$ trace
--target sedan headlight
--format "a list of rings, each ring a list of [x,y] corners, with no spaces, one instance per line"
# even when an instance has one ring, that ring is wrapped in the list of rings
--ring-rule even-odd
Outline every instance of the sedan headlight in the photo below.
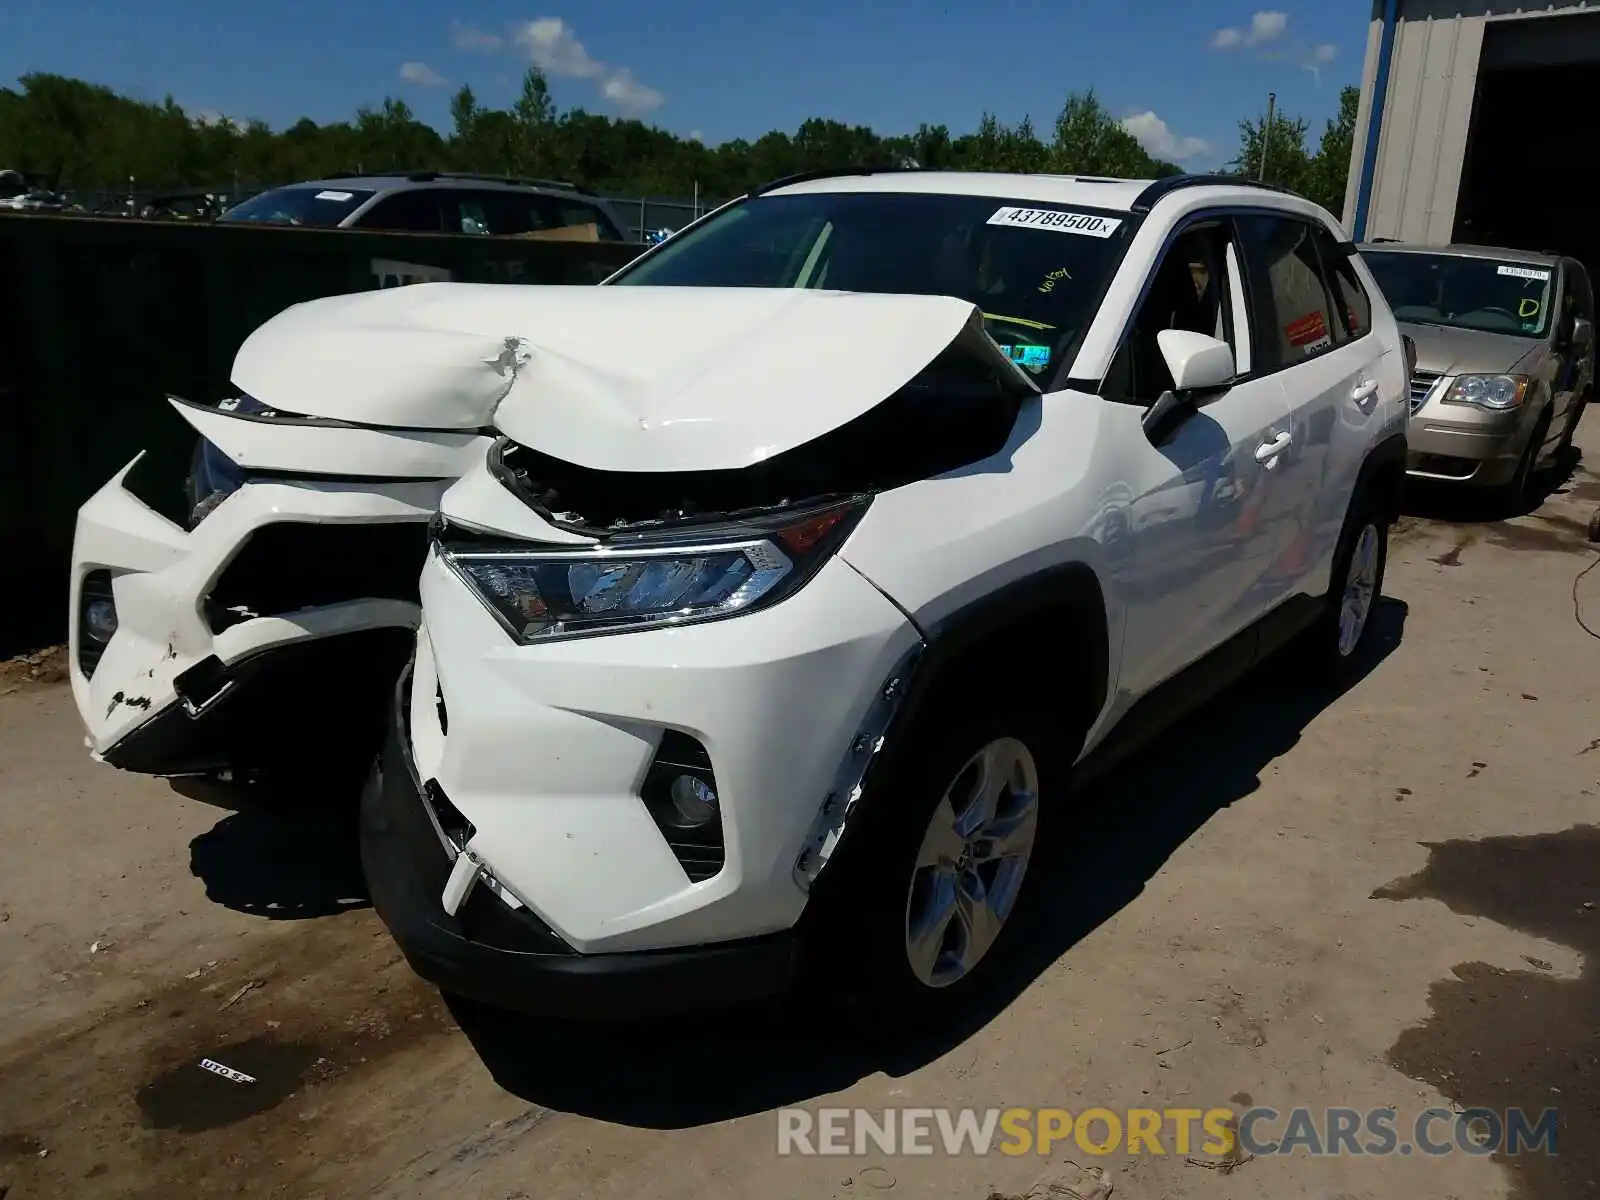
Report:
[[[803,511],[790,510],[771,520],[708,528],[691,542],[680,528],[668,543],[658,535],[577,550],[475,549],[437,541],[436,552],[456,572],[512,636],[524,644],[580,636],[678,625],[733,616],[769,605],[796,591],[842,543],[866,506],[865,498]]]
[[[1443,403],[1470,405],[1494,411],[1506,411],[1518,407],[1526,396],[1530,381],[1526,375],[1492,375],[1472,374],[1458,376],[1443,398]]]

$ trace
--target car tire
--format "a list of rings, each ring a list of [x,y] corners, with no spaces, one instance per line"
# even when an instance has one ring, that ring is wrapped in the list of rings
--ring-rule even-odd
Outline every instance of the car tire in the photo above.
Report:
[[[1590,398],[1587,391],[1574,400],[1571,412],[1566,422],[1558,448],[1558,454],[1563,456],[1570,455],[1577,430]]]
[[[1349,680],[1374,637],[1374,616],[1381,598],[1387,562],[1389,519],[1369,494],[1358,496],[1335,555],[1322,613],[1309,631],[1306,648],[1310,666],[1323,680],[1337,685]]]
[[[848,946],[849,968],[867,1024],[898,1033],[942,1028],[972,1011],[976,999],[1009,954],[1039,881],[1052,808],[1066,779],[1059,747],[1066,741],[1034,707],[1010,702],[996,707],[987,697],[982,705],[944,705],[919,717],[867,808],[831,894],[828,915],[816,934]]]
[[[1547,409],[1539,418],[1511,478],[1499,489],[1496,496],[1497,506],[1510,515],[1523,515],[1536,508],[1539,498],[1536,492],[1540,451],[1549,432],[1552,417]]]

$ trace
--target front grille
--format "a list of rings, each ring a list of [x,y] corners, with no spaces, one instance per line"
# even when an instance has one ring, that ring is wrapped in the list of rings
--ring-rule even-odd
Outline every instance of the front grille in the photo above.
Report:
[[[1410,409],[1413,413],[1420,409],[1435,385],[1441,377],[1441,373],[1422,371],[1413,372],[1410,382]]]

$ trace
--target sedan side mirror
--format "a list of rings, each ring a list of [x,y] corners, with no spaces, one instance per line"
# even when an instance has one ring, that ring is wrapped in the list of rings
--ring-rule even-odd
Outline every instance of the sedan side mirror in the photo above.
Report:
[[[1573,320],[1571,327],[1570,340],[1573,347],[1579,350],[1587,350],[1594,341],[1594,328],[1593,323],[1590,319],[1580,317]]]

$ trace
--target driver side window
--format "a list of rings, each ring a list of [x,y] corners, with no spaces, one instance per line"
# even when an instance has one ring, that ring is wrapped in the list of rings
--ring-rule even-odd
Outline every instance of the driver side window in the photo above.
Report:
[[[1175,329],[1202,333],[1228,343],[1239,354],[1234,327],[1234,300],[1228,272],[1229,228],[1223,221],[1209,221],[1188,227],[1172,242],[1148,283],[1141,303],[1107,374],[1101,393],[1108,399],[1148,406],[1174,385],[1156,337],[1162,330]]]

